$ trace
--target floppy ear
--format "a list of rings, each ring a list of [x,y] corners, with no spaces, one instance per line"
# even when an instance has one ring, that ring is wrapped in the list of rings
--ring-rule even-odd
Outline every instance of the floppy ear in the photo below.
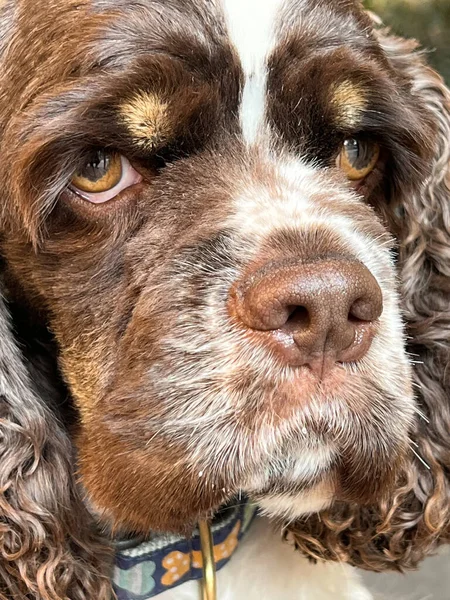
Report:
[[[73,477],[73,452],[67,435],[52,409],[34,390],[24,358],[13,336],[12,322],[0,292],[0,600],[19,599],[60,600],[65,597],[74,600],[98,599],[107,600],[112,596],[108,579],[105,572],[111,562],[110,553],[94,532],[90,518],[80,499]]]
[[[340,503],[320,515],[313,516],[290,527],[290,536],[300,549],[313,558],[346,561],[360,567],[376,571],[415,567],[422,558],[443,543],[450,541],[450,223],[450,93],[440,76],[424,63],[422,56],[416,52],[417,44],[387,35],[385,31],[376,33],[390,63],[396,74],[410,81],[410,94],[417,99],[418,117],[433,123],[434,139],[427,140],[433,150],[426,178],[416,182],[406,191],[396,189],[381,209],[390,228],[399,240],[398,265],[408,337],[408,346],[414,365],[418,404],[420,412],[411,438],[413,451],[399,478],[397,487],[388,501],[381,501],[377,506],[361,507]]]

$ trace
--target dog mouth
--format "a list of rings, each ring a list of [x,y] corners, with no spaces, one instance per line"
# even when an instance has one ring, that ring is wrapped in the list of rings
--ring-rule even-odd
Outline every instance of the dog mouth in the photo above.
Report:
[[[254,406],[255,410],[260,416],[259,422],[263,421],[270,422],[272,427],[283,427],[293,422],[303,422],[307,414],[318,413],[324,415],[334,413],[341,404],[347,406],[347,398],[356,398],[359,394],[359,388],[366,388],[366,382],[356,368],[353,373],[350,367],[336,364],[325,376],[319,377],[309,366],[291,367],[272,374],[269,367],[264,374],[259,373],[254,375],[254,379],[247,377],[250,381],[248,388],[249,406]],[[236,397],[236,391],[235,382],[238,377],[233,377],[233,382],[229,389],[230,395]]]

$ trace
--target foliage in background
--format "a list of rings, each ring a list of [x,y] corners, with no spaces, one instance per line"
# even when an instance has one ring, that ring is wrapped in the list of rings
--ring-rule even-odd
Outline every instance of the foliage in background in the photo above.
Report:
[[[450,85],[450,0],[365,0],[364,4],[380,16],[386,25],[390,26],[395,33],[407,37],[417,38],[425,48],[432,51],[428,59],[446,79]]]

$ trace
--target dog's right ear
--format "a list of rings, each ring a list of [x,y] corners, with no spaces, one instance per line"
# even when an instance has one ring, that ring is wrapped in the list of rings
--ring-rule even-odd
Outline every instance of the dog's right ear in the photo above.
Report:
[[[111,553],[95,532],[92,520],[82,502],[73,474],[73,450],[68,436],[46,398],[40,397],[31,380],[26,361],[14,336],[12,320],[3,297],[0,283],[0,600],[60,600],[65,597],[74,600],[109,600],[112,596],[108,573],[111,562]]]
[[[108,600],[113,597],[109,577],[112,559],[111,553],[96,531],[93,521],[82,501],[74,476],[74,455],[70,438],[44,391],[46,385],[37,387],[21,346],[17,338],[15,325],[5,300],[4,270],[0,256],[0,600],[95,600]],[[6,47],[11,45],[13,33],[12,24],[17,22],[23,7],[13,0],[0,0],[0,61]],[[6,223],[15,213],[15,208],[7,196],[3,184],[0,202],[0,255],[4,239]],[[0,106],[0,138],[9,115],[10,105],[4,99]]]

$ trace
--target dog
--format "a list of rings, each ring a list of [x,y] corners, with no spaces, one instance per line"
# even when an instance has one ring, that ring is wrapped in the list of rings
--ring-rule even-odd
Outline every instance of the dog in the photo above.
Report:
[[[1,184],[0,241],[2,302],[0,312],[0,599],[72,600],[149,597],[156,566],[148,571],[149,590],[119,585],[124,566],[113,572],[114,554],[131,560],[137,550],[116,549],[132,536],[159,536],[194,544],[197,524],[254,504],[260,513],[243,538],[243,517],[220,546],[234,558],[218,573],[219,598],[370,598],[351,565],[376,571],[410,569],[449,538],[450,401],[450,95],[440,77],[427,64],[416,43],[390,36],[357,0],[55,0],[3,0],[1,7]],[[179,574],[173,560],[188,564],[189,554],[178,553],[162,562],[180,585],[161,593],[161,598],[198,598],[198,582]]]

